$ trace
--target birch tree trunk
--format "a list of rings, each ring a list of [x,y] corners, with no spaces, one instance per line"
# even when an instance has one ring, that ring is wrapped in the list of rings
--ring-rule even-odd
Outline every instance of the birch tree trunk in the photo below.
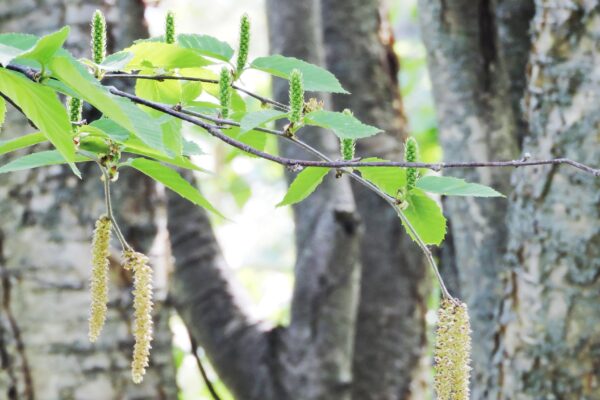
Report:
[[[112,249],[109,312],[102,336],[96,344],[88,342],[89,287],[92,231],[95,219],[104,213],[102,186],[97,169],[81,165],[85,180],[80,182],[65,167],[53,167],[8,174],[0,177],[0,399],[131,399],[138,398],[173,399],[177,394],[171,357],[171,339],[168,323],[170,311],[164,304],[166,271],[160,269],[161,263],[156,263],[157,297],[155,319],[155,336],[150,367],[142,385],[132,384],[130,368],[133,340],[131,332],[132,315],[131,276],[119,267],[120,253],[116,247]],[[89,21],[95,9],[99,7],[105,12],[110,27],[114,28],[119,13],[117,7],[128,12],[131,22],[111,30],[109,39],[116,38],[124,42],[144,35],[143,8],[140,2],[125,0],[111,7],[100,1],[76,1],[67,3],[55,0],[28,2],[8,0],[0,4],[0,30],[44,34],[68,24],[72,29],[68,45],[78,56],[89,53]],[[155,216],[156,198],[153,185],[147,180],[124,171],[114,190],[113,197],[125,235],[136,248],[148,252],[156,234]],[[8,113],[9,120],[2,131],[5,139],[32,130],[13,108]]]
[[[513,180],[515,187],[508,220],[509,236],[509,275],[505,283],[505,296],[501,345],[502,353],[500,398],[524,400],[542,399],[600,399],[600,210],[600,179],[568,168],[544,167],[514,171]],[[527,92],[524,103],[526,116],[529,123],[529,135],[525,138],[524,149],[536,157],[567,157],[596,166],[600,159],[600,142],[598,105],[600,101],[600,76],[597,71],[597,62],[600,52],[597,43],[600,32],[600,5],[596,2],[574,4],[567,1],[537,1],[532,30],[532,43],[527,76]]]
[[[441,140],[446,160],[465,160],[512,159],[518,155],[517,140],[518,117],[511,102],[509,78],[506,64],[511,62],[511,68],[524,70],[525,59],[509,59],[503,54],[499,36],[495,4],[486,0],[476,1],[424,1],[419,2],[423,35],[428,52],[428,62],[433,85]],[[497,383],[493,357],[497,344],[499,306],[502,294],[501,277],[504,266],[503,257],[506,252],[507,230],[505,223],[507,203],[504,199],[451,198],[444,201],[444,209],[449,218],[455,259],[442,261],[456,264],[459,275],[460,294],[469,306],[473,333],[473,366],[472,399],[488,399],[487,389]],[[473,169],[457,171],[445,171],[444,174],[457,176],[492,186],[505,193],[510,192],[510,170]],[[522,29],[517,47],[527,42],[526,29]],[[515,19],[527,18],[526,12],[510,16]]]
[[[444,207],[450,217],[462,294],[469,305],[473,321],[473,399],[591,399],[599,397],[598,338],[598,278],[600,274],[598,206],[599,179],[565,167],[542,167],[514,170],[483,170],[455,173],[460,176],[494,186],[509,195],[509,201],[447,200]],[[598,53],[598,2],[500,0],[471,2],[423,1],[420,5],[423,29],[434,87],[441,135],[447,159],[510,159],[528,152],[535,158],[569,157],[585,163],[597,164],[599,143],[597,107],[600,91],[594,66]]]

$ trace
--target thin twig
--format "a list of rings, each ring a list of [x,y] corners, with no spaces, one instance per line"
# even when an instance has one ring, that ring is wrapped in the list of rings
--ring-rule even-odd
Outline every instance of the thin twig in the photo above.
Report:
[[[39,130],[39,129],[34,122],[30,120],[22,109],[7,96],[4,93],[0,92],[0,96],[5,99],[4,100],[10,104],[24,116],[27,120],[30,126],[37,130]]]
[[[154,80],[160,81],[169,80],[192,81],[214,84],[218,84],[220,82],[214,79],[202,78],[185,76],[163,75],[130,74],[122,72],[104,74],[104,78],[135,79]],[[263,96],[257,94],[237,85],[232,84],[232,88],[236,90],[244,93],[258,100],[262,103],[270,104],[285,111],[289,111],[289,107],[284,104]]]
[[[110,192],[110,179],[108,174],[103,166],[98,162],[97,162],[102,172],[104,186],[105,200],[106,207],[108,216],[112,222],[113,228],[122,247],[123,251],[132,250],[131,246],[129,245],[121,231],[119,226],[114,215],[111,199]]]
[[[315,161],[291,159],[272,155],[252,148],[252,147],[235,140],[222,133],[219,128],[188,117],[192,112],[175,110],[169,106],[146,100],[137,96],[121,91],[111,86],[108,91],[116,95],[128,98],[138,104],[142,104],[204,128],[212,135],[232,146],[249,153],[289,167],[315,167],[336,168],[351,167],[355,168],[362,167],[400,167],[405,168],[409,167],[422,168],[438,171],[449,168],[474,168],[519,167],[541,165],[556,165],[565,164],[596,176],[600,176],[600,169],[589,166],[567,158],[559,158],[540,160],[525,159],[504,161],[470,162],[450,162],[432,163],[389,161],[379,161],[363,162],[354,160],[348,161]],[[6,68],[22,73],[32,80],[36,79],[38,72],[30,68],[8,64]],[[224,125],[236,126],[237,122],[198,114],[202,118]],[[141,78],[137,75],[122,74],[109,74],[122,77]],[[199,81],[213,83],[218,81],[202,78],[189,78]],[[260,128],[262,132],[280,135],[284,133]],[[151,79],[158,79],[157,76],[147,76]],[[174,77],[160,76],[164,79],[170,79]]]
[[[191,333],[188,329],[189,340],[190,339],[192,353],[195,359],[199,369],[202,377],[210,393],[213,400],[221,400],[221,398],[218,394],[212,383],[202,362],[201,359],[197,353],[197,344]]]
[[[600,177],[600,169],[596,169],[566,158],[560,158],[544,160],[522,160],[479,162],[458,162],[436,163],[407,162],[393,161],[373,161],[369,162],[353,161],[319,161],[292,159],[274,155],[255,149],[224,134],[219,128],[187,115],[190,111],[177,111],[170,106],[150,101],[112,87],[108,91],[118,96],[127,98],[138,104],[152,108],[203,128],[209,133],[226,143],[243,151],[288,167],[321,167],[338,169],[345,167],[357,168],[362,167],[407,167],[424,168],[439,171],[445,168],[471,168],[494,167],[515,167],[537,165],[549,165],[566,164]],[[211,121],[231,125],[232,121],[209,117]]]

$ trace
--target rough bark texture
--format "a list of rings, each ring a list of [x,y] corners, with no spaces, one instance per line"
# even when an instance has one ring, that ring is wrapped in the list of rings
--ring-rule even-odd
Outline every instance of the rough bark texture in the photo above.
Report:
[[[331,173],[311,197],[294,208],[297,250],[297,262],[295,268],[296,281],[292,306],[292,322],[281,338],[286,349],[279,361],[294,373],[289,383],[299,386],[289,392],[299,399],[350,399],[351,393],[354,330],[358,300],[360,268],[358,261],[358,242],[360,231],[352,193],[348,178],[334,179]],[[271,53],[296,57],[320,65],[324,64],[322,43],[320,6],[317,0],[303,2],[268,0],[267,7],[269,24]],[[305,129],[301,138],[336,158],[338,144],[334,136],[319,129]],[[288,103],[288,86],[286,81],[275,80],[273,84],[274,98]],[[287,143],[280,145],[281,153],[289,157],[311,158],[309,154]],[[290,180],[296,174],[287,174]],[[320,96],[327,101],[328,96]]]
[[[518,156],[518,131],[522,126],[518,103],[523,84],[518,72],[524,73],[528,43],[527,28],[529,1],[499,1],[495,3],[488,0],[472,1],[423,1],[419,1],[423,36],[428,52],[428,58],[445,160],[465,160],[511,159]],[[508,237],[506,225],[507,201],[503,199],[452,198],[444,201],[445,212],[449,216],[454,254],[454,259],[442,262],[455,263],[459,274],[460,294],[469,306],[473,332],[473,399],[487,399],[489,388],[497,385],[498,377],[494,365],[493,355],[497,348],[499,326],[497,321],[502,295],[501,280]],[[510,169],[472,169],[445,173],[492,186],[505,193],[511,192]]]
[[[220,377],[234,394],[240,398],[249,399],[274,399],[274,389],[271,381],[269,363],[272,358],[269,353],[270,347],[267,329],[256,322],[250,320],[241,305],[240,294],[227,268],[205,211],[173,193],[168,192],[168,228],[170,235],[172,253],[175,259],[175,269],[171,278],[170,292],[174,304],[193,337],[207,352]]]
[[[513,176],[514,191],[509,214],[509,257],[510,275],[506,281],[501,349],[503,354],[501,368],[502,378],[497,397],[505,399],[600,399],[600,325],[599,321],[600,261],[600,180],[567,168],[533,168],[516,171]],[[597,166],[600,143],[598,105],[600,98],[600,78],[597,71],[600,12],[597,2],[538,1],[533,25],[533,40],[527,79],[526,116],[529,123],[529,133],[523,148],[538,157],[568,157]]]
[[[365,234],[361,244],[361,261],[363,268],[354,361],[353,399],[406,399],[410,397],[412,380],[417,373],[425,342],[425,299],[427,288],[424,262],[419,249],[403,231],[396,213],[382,199],[356,184],[353,188],[360,216],[365,226]],[[378,157],[394,160],[402,160],[402,143],[406,137],[405,124],[397,78],[398,60],[393,49],[394,39],[387,23],[388,15],[381,15],[378,0],[322,0],[323,32],[328,67],[352,95],[333,95],[333,108],[337,110],[351,109],[360,120],[382,128],[386,133],[358,142],[357,155]]]
[[[79,181],[64,167],[52,167],[37,170],[1,175],[0,183],[0,399],[38,399],[175,398],[177,393],[171,357],[171,339],[168,324],[169,309],[164,306],[166,272],[159,269],[155,271],[157,282],[157,304],[155,316],[155,338],[150,367],[143,383],[139,385],[132,384],[130,368],[133,339],[131,333],[131,277],[118,266],[120,255],[115,246],[111,266],[110,301],[107,322],[100,340],[92,345],[87,338],[87,324],[89,304],[90,244],[94,220],[104,212],[102,187],[97,169],[83,167],[84,181]],[[43,1],[5,1],[0,7],[0,32],[21,31],[44,34],[68,23],[72,28],[69,46],[77,55],[87,51],[89,42],[89,20],[96,7],[102,7],[107,12],[109,23],[117,15],[113,8],[99,1],[69,2],[47,0]],[[149,249],[155,236],[153,186],[137,174],[123,172],[114,192],[114,198],[124,232],[133,245],[145,252]],[[12,107],[9,111],[9,121],[3,129],[5,139],[31,130]],[[139,36],[141,20],[121,30],[120,37],[126,40],[131,29],[132,35]],[[136,7],[139,16],[141,3],[124,1]]]

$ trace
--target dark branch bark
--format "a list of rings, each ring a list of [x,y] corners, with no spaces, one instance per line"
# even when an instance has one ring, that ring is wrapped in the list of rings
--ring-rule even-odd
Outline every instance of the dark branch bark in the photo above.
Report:
[[[361,246],[361,262],[364,268],[357,325],[354,364],[353,399],[404,399],[409,397],[411,382],[417,373],[425,338],[425,312],[424,297],[426,290],[424,260],[419,250],[403,232],[396,213],[381,199],[357,185],[354,190],[360,215],[365,224],[365,234]],[[405,124],[397,81],[398,61],[393,50],[393,38],[379,12],[379,2],[374,0],[322,0],[322,18],[328,68],[338,77],[345,88],[351,92],[351,96],[333,95],[334,109],[350,108],[360,120],[384,129],[386,133],[367,139],[358,141],[358,152],[394,160],[401,159]]]
[[[296,281],[292,305],[292,322],[285,336],[286,350],[279,359],[292,371],[296,371],[289,380],[296,388],[288,391],[294,399],[350,399],[350,389],[354,331],[360,270],[357,260],[359,237],[359,226],[348,179],[333,180],[330,176],[311,197],[294,207],[298,258],[295,269]],[[303,2],[270,0],[267,5],[269,23],[271,52],[300,58],[316,64],[323,64],[318,1],[312,0]],[[326,154],[334,154],[337,148],[337,139],[318,128],[308,128],[301,135],[302,140]],[[281,103],[287,103],[287,82],[275,78],[273,86],[275,100]],[[285,157],[297,157],[308,153],[292,143],[282,143],[280,150]]]
[[[269,368],[266,363],[269,359],[269,344],[266,329],[250,319],[242,308],[239,293],[233,284],[205,211],[175,194],[169,192],[168,201],[168,229],[170,233],[172,251],[175,258],[175,270],[172,276],[170,293],[176,308],[184,321],[194,339],[203,346],[221,378],[235,395],[242,399],[274,399]]]

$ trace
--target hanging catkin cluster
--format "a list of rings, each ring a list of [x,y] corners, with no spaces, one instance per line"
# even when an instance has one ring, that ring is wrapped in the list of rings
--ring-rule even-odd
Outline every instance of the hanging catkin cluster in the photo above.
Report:
[[[443,299],[438,312],[438,324],[435,351],[435,389],[438,400],[469,400],[470,355],[471,349],[470,325],[467,307],[464,303],[453,300]]]
[[[152,311],[153,304],[152,299],[152,270],[148,263],[148,257],[141,253],[136,252],[132,250],[127,250],[123,252],[124,262],[124,269],[132,269],[134,278],[134,288],[133,292],[134,298],[134,312],[135,318],[133,330],[135,339],[132,364],[132,379],[134,383],[140,383],[143,379],[144,374],[149,362],[149,357],[153,332]]]
[[[110,234],[112,226],[110,218],[104,214],[97,221],[95,227],[92,244],[92,274],[90,282],[91,300],[89,324],[89,340],[94,343],[98,338],[105,322],[107,310],[108,294],[108,279],[109,263],[108,258],[109,254]]]
[[[98,338],[106,319],[108,296],[108,286],[110,234],[113,228],[123,248],[124,268],[133,272],[134,286],[133,294],[134,320],[133,329],[135,341],[132,360],[132,380],[136,383],[141,383],[149,362],[149,356],[152,338],[152,295],[153,291],[152,282],[152,270],[148,264],[148,258],[144,254],[133,251],[124,238],[116,222],[112,219],[110,193],[110,182],[115,180],[118,176],[118,164],[120,159],[121,149],[117,143],[110,141],[108,152],[99,159],[98,163],[103,172],[102,178],[105,183],[105,196],[108,215],[101,216],[96,222],[92,245],[91,301],[89,325],[89,340],[94,343]],[[92,53],[94,62],[101,63],[104,59],[106,51],[106,26],[104,17],[100,11],[96,11],[92,20]],[[75,98],[68,100],[68,105],[71,121],[80,121],[82,101]],[[168,13],[166,25],[167,29],[166,40],[173,42],[175,33],[173,13]],[[231,85],[228,80],[227,86]]]

